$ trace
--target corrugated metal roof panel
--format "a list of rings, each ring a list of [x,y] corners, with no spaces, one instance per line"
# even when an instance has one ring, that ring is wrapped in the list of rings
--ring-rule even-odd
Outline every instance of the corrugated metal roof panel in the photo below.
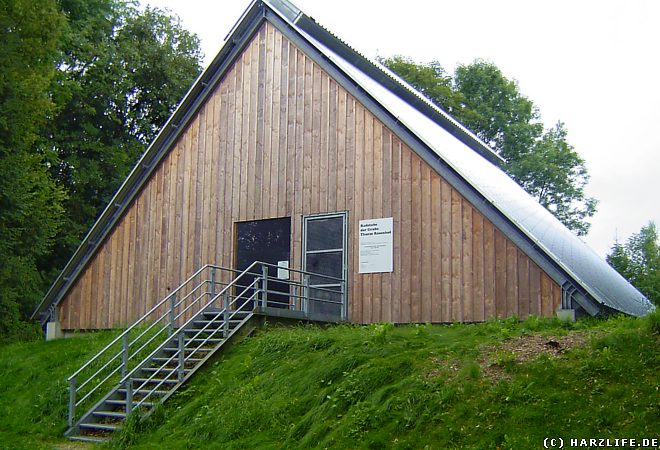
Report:
[[[446,130],[329,48],[304,31],[298,31],[393,115],[500,211],[593,297],[598,302],[611,308],[633,315],[643,315],[654,309],[651,303],[590,248],[500,169],[469,148]]]

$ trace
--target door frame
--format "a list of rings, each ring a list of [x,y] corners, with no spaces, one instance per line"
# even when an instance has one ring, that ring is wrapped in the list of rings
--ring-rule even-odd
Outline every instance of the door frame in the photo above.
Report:
[[[343,219],[342,236],[343,247],[342,276],[344,283],[344,287],[343,304],[341,310],[342,319],[347,321],[349,296],[348,293],[348,260],[349,262],[348,253],[349,244],[348,241],[348,231],[349,211],[340,211],[338,212],[331,212],[302,215],[301,241],[301,264],[300,266],[303,271],[307,270],[306,266],[307,244],[307,225],[309,221],[339,217]]]

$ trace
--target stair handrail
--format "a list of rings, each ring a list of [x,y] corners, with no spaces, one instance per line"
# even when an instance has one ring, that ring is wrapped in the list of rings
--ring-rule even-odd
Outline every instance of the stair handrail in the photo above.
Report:
[[[111,364],[121,357],[124,349],[118,352],[94,373],[87,378],[84,382],[75,387],[79,390],[90,382]],[[120,371],[122,366],[120,365],[113,370],[85,395],[78,400],[79,404],[88,398],[103,384],[118,372]],[[121,362],[127,364],[137,354],[144,349],[160,335],[165,330],[163,328],[152,336],[139,348],[128,354],[125,361]],[[155,320],[133,340],[127,343],[127,349],[137,342],[157,325],[167,314],[163,314]],[[124,339],[124,333],[128,336],[132,330],[132,326],[144,321],[144,317],[148,316],[157,308],[155,307],[150,311],[137,321],[118,337]],[[175,305],[175,307],[183,303],[186,299],[197,291],[203,284],[203,282],[196,286],[185,296],[179,299]],[[176,320],[184,312],[191,308],[197,302],[195,301],[175,317]],[[169,299],[178,292],[178,288],[168,296],[165,300]],[[119,341],[113,341],[106,347],[111,347]],[[186,280],[181,286],[181,288],[187,284],[191,280]],[[99,356],[107,349],[105,349],[95,356]],[[92,359],[87,362],[90,364],[95,360]],[[76,374],[70,376],[75,380]],[[85,367],[78,369],[82,371]]]
[[[238,275],[218,293],[205,304],[198,312],[178,328],[182,330],[189,325],[201,314],[207,311],[208,308],[219,298],[232,288],[236,286],[236,282],[243,276],[249,273],[252,274],[250,271],[253,267],[260,264],[265,264],[258,261],[256,261]],[[159,351],[161,350],[162,345],[166,344],[166,342],[153,351],[139,363],[127,374],[119,381],[120,385],[124,383],[139,370],[141,369],[143,365]],[[239,296],[251,289],[257,280],[256,278],[250,285],[246,286],[242,293]]]
[[[249,272],[253,267],[262,263],[256,261],[237,276],[192,317],[181,326],[176,334],[181,333],[201,315],[208,311],[209,308],[230,289],[238,285],[236,283],[244,274],[254,274]],[[259,282],[259,278],[255,278],[251,283],[245,286],[238,286],[244,288],[231,302],[216,313],[216,317],[224,316],[229,306],[234,303],[251,289],[255,288],[255,290],[249,298],[235,310],[231,310],[231,314],[224,320],[231,320],[238,312],[243,310],[249,302],[254,299],[258,292],[257,286]],[[128,374],[120,380],[119,385],[126,385],[130,384],[132,377],[148,363],[152,357],[158,353],[167,342],[164,342],[159,348],[155,350],[141,362]],[[170,378],[175,372],[171,372],[162,379],[146,394],[138,401],[133,404],[127,406],[127,410],[140,406]],[[175,353],[159,366],[159,370],[164,368],[173,361],[181,356]],[[144,380],[137,390],[139,390],[148,385],[150,381],[153,381],[158,371],[156,371]],[[204,345],[201,342],[188,356],[184,358],[184,362],[188,359]]]
[[[195,303],[209,292],[195,293],[207,283],[215,281],[204,279],[202,274],[207,270],[227,270],[222,267],[210,264],[205,264],[191,275],[176,288],[157,303],[73,373],[67,379],[69,386],[69,411],[68,418],[69,426],[72,426],[75,414],[76,407],[91,397],[97,390],[120,372],[128,368],[128,363],[141,351],[160,335],[166,327],[164,326],[136,351],[131,354],[129,349],[166,318],[172,318],[171,312],[183,303],[188,301],[191,295],[200,295],[192,301]],[[100,368],[78,385],[76,381],[81,374],[104,355],[109,358]],[[139,326],[146,323],[147,319],[154,321],[136,337],[129,341],[129,335]],[[192,286],[189,293],[181,297],[177,295],[185,288],[190,288],[190,283],[198,277],[202,278],[196,286]],[[80,398],[76,399],[77,394],[93,380],[96,384]],[[168,301],[171,303],[170,307],[153,319],[148,319]],[[108,355],[111,350],[118,345],[123,346],[116,353]],[[105,376],[99,381],[98,376]]]
[[[125,330],[108,344],[100,351],[84,364],[70,376],[66,379],[69,381],[76,377],[85,369],[100,357],[104,353],[109,350],[112,346],[120,341],[124,336],[128,334],[168,300],[175,294],[181,290],[184,286],[208,268],[220,268],[210,264],[206,264],[199,269],[178,286],[175,290],[171,292]]]
[[[278,280],[268,275],[268,267],[282,269],[276,265],[259,261],[255,261],[242,271],[209,264],[205,264],[162,299],[67,378],[69,385],[69,426],[73,425],[76,408],[85,401],[121,371],[120,380],[115,386],[122,386],[178,333],[213,305],[219,299],[236,287],[244,288],[242,292],[224,304],[223,315],[229,306],[245,295],[251,289],[255,290],[239,309],[243,310],[251,300],[256,299],[254,306],[265,306],[268,290],[268,280]],[[297,297],[302,299],[301,310],[307,315],[309,297],[309,278],[314,276],[321,277],[329,281],[329,285],[340,285],[339,291],[325,289],[321,285],[313,289],[341,293],[342,301],[332,301],[326,298],[316,300],[342,304],[342,319],[346,318],[346,281],[342,278],[287,267],[283,269],[290,273],[299,274],[303,282],[288,278],[285,282],[295,288],[292,297],[296,297],[295,287],[304,289],[305,295]],[[76,378],[121,341],[123,346],[115,354],[81,384],[76,386]],[[150,346],[167,329],[167,338],[153,350],[139,362],[128,363]],[[152,323],[131,340],[129,334],[148,319]],[[223,282],[215,279],[216,270],[229,272],[229,282]],[[200,307],[182,325],[174,325],[195,306]],[[76,395],[92,381],[96,383],[92,388],[76,401]],[[172,304],[156,318],[150,317],[168,301]],[[255,279],[246,286],[239,284],[245,275],[254,275]],[[142,338],[159,324],[157,331],[143,343]],[[207,269],[211,269],[209,280],[202,275]],[[210,283],[212,289],[197,291]],[[130,349],[137,343],[141,344],[140,349]],[[182,296],[177,295],[185,288],[187,293]],[[223,286],[217,294],[215,290],[217,285]],[[199,281],[189,285],[196,277],[200,277]],[[261,265],[261,271],[254,270]],[[163,319],[170,319],[163,324]],[[106,375],[109,366],[111,371]],[[98,375],[104,378],[99,381]],[[230,316],[236,315],[234,310]],[[258,296],[259,291],[264,294]]]
[[[263,273],[251,271],[257,267],[279,267],[275,265],[259,261],[255,261],[236,276],[190,318],[180,326],[178,331],[171,337],[173,338],[179,333],[181,333],[201,315],[205,313],[218,299],[222,298],[225,294],[238,285],[239,280],[246,275],[256,275],[255,279],[246,286],[239,286],[244,289],[238,294],[226,305],[221,310],[216,313],[218,317],[223,316],[229,307],[246,294],[251,289],[255,289],[252,295],[238,308],[232,311],[230,315],[226,320],[230,320],[237,312],[243,309],[252,299],[253,301],[259,290],[257,286]],[[124,385],[128,388],[132,378],[159,352],[169,343],[166,341],[148,355],[118,382],[119,385]],[[129,411],[134,406],[139,406],[147,400],[165,381],[172,377],[174,372],[167,375],[134,405],[128,405]],[[307,276],[317,276],[343,283],[344,279],[296,269],[285,269]],[[146,386],[155,378],[157,371],[156,371],[138,386],[137,391]],[[160,365],[159,369],[163,369],[179,356],[175,353]],[[201,342],[193,351],[193,353],[199,350],[204,345]],[[186,310],[182,310],[177,317],[183,316]],[[190,308],[193,305],[189,305],[186,309]],[[132,385],[129,389],[133,390]],[[189,355],[186,359],[192,357]],[[239,271],[234,270],[235,273]]]
[[[275,264],[257,261],[254,262],[260,265],[284,270],[284,271],[302,274],[302,275],[315,276],[328,279],[340,282],[345,279],[329,275],[313,272],[300,269],[286,267],[282,267]],[[250,272],[250,274],[257,275],[261,275],[261,273],[254,272]]]

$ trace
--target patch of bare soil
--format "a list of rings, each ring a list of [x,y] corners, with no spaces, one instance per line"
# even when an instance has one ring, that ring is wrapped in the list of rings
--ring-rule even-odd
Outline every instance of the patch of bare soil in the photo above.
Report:
[[[533,360],[541,355],[545,355],[551,359],[560,358],[568,351],[572,349],[585,346],[592,335],[586,332],[577,331],[562,336],[529,334],[507,339],[500,343],[493,345],[488,345],[480,347],[480,355],[476,361],[484,378],[495,382],[511,377],[506,369],[516,364]],[[435,357],[431,359],[435,366],[425,375],[430,379],[445,376],[456,376],[462,368],[462,363],[458,361],[450,361],[443,358]]]
[[[499,344],[481,347],[481,356],[477,361],[485,378],[497,381],[509,377],[506,368],[514,364],[523,363],[544,355],[552,359],[559,358],[566,352],[572,349],[585,346],[591,336],[584,332],[573,332],[563,336],[545,336],[537,334],[530,334],[508,339]]]

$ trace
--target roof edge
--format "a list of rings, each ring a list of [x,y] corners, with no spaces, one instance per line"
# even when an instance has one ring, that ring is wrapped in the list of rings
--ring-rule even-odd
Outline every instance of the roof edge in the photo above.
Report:
[[[222,76],[230,63],[246,42],[251,33],[265,18],[265,3],[260,0],[254,0],[246,9],[241,17],[231,30],[217,55],[195,80],[180,102],[109,202],[83,239],[65,266],[53,282],[31,315],[30,320],[38,319],[43,323],[46,311],[53,306],[58,304],[77,280],[81,273],[139,192],[163,158],[169,151],[172,144],[179,136],[201,104]]]
[[[394,114],[372,97],[366,89],[357,82],[357,89],[364,92],[372,104],[369,109],[378,116],[380,120],[384,120],[393,131],[398,129],[397,134],[421,157],[445,178],[453,179],[452,185],[499,228],[534,260],[556,282],[561,285],[570,280],[573,285],[584,295],[591,299],[602,308],[607,308],[611,307],[598,293],[593,291],[588,284],[584,284],[580,278],[549,249],[532,236],[527,229],[489,200],[487,196],[469,182],[463,174],[446,161],[442,165],[437,155],[421,137],[397,118]],[[317,45],[312,42],[317,38],[301,29],[296,31],[309,35],[305,40],[322,55],[324,51],[315,47],[327,45],[319,41]],[[351,81],[352,77],[326,57],[324,63],[329,63]],[[381,82],[381,78],[375,79],[365,72],[365,74],[387,89]],[[619,310],[627,314],[634,315],[639,314],[631,310]],[[352,92],[356,97],[364,102],[364,96]],[[376,113],[380,107],[385,111],[385,115]],[[355,66],[362,72],[362,67]],[[442,125],[437,124],[446,130]],[[348,63],[353,64],[353,60]]]
[[[372,61],[351,47],[326,29],[313,19],[301,12],[294,24],[307,33],[341,57],[348,60],[360,70],[408,103],[430,119],[437,123],[470,148],[490,162],[499,167],[506,161],[473,133],[454,118],[418,91],[407,82],[382,64]]]

